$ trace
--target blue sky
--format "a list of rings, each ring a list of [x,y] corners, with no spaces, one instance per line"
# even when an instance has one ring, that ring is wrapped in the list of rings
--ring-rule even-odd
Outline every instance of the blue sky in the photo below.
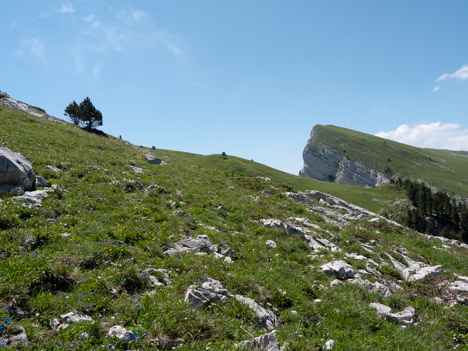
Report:
[[[4,3],[1,13],[0,89],[15,98],[46,109],[49,114],[64,118],[63,109],[73,100],[81,101],[88,95],[103,115],[105,132],[141,145],[206,154],[226,152],[296,174],[302,166],[302,152],[314,124],[332,124],[386,137],[419,146],[468,150],[468,46],[466,42],[468,31],[468,1],[311,1],[278,0],[120,1],[77,0],[73,1],[18,1]]]

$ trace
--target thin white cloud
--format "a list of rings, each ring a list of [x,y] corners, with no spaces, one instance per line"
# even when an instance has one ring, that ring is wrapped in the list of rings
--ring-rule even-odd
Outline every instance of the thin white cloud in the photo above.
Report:
[[[203,88],[206,86],[204,85],[203,84],[188,80],[181,80],[182,82],[195,86],[202,88]]]
[[[70,3],[64,3],[66,4],[62,4],[62,6],[57,10],[61,13],[66,14],[70,14],[75,12],[74,6]]]
[[[42,61],[46,61],[46,51],[44,43],[40,40],[36,38],[29,38],[31,39],[26,39],[21,42],[21,48],[18,53],[22,56],[28,55],[29,56],[33,56]]]
[[[463,81],[468,79],[468,65],[463,65],[463,66],[459,68],[459,69],[452,73],[444,73],[436,79],[436,83],[449,79],[454,79]],[[439,85],[435,85],[433,89],[434,93],[441,89]]]
[[[421,124],[411,127],[407,124],[402,124],[397,129],[387,132],[382,131],[375,134],[375,135],[380,137],[423,148],[432,148],[452,150],[464,150],[468,151],[468,129],[462,129],[460,124],[449,123],[433,122],[435,123]]]
[[[464,80],[468,79],[468,65],[463,65],[463,66],[453,73],[449,74],[450,73],[445,73],[440,76],[436,81],[437,82],[442,81],[447,79],[451,79]]]
[[[383,105],[379,105],[381,106],[374,107],[373,110],[375,112],[381,112],[385,113],[388,112],[387,106]]]

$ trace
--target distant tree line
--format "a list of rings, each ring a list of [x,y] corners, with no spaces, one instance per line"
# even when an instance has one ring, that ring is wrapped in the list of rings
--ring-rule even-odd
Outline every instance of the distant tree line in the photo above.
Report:
[[[414,208],[409,208],[407,214],[407,226],[418,231],[461,240],[468,242],[468,206],[464,203],[459,203],[452,198],[446,193],[442,191],[433,191],[423,183],[414,182],[408,179],[402,180],[398,178],[393,181],[395,185],[406,190],[407,195]]]

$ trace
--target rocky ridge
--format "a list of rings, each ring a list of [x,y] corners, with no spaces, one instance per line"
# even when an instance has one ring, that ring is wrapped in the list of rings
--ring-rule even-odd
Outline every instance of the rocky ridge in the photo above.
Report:
[[[329,149],[326,145],[317,144],[314,137],[315,136],[314,127],[311,132],[310,137],[303,151],[303,156],[304,164],[302,170],[298,173],[301,176],[334,183],[367,187],[374,187],[389,183],[390,179],[384,174],[376,170],[367,167],[359,162],[350,160],[345,156],[341,156],[334,150]]]

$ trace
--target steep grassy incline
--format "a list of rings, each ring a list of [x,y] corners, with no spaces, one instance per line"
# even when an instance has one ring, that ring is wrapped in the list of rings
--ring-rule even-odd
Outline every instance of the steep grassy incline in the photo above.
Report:
[[[327,340],[334,339],[337,350],[439,350],[462,349],[468,345],[468,306],[457,303],[447,286],[458,279],[454,274],[468,276],[468,249],[455,243],[431,239],[378,218],[349,220],[345,207],[328,207],[309,197],[307,205],[294,201],[284,193],[289,190],[320,189],[378,211],[399,197],[391,186],[380,189],[366,189],[319,182],[290,175],[256,163],[230,156],[225,160],[219,155],[203,156],[180,152],[136,147],[114,137],[91,134],[69,124],[62,125],[0,106],[0,142],[29,158],[37,175],[45,177],[51,186],[41,207],[29,206],[7,197],[0,198],[0,348],[20,335],[27,334],[27,344],[22,340],[15,348],[33,350],[166,350],[181,345],[176,350],[240,350],[240,342],[269,333],[251,307],[243,302],[251,298],[277,317],[274,327],[279,344],[289,343],[289,351],[323,350]],[[404,257],[430,266],[443,265],[444,275],[406,282],[385,253],[405,263]],[[405,327],[381,318],[370,304],[379,302],[397,311],[413,307],[418,314],[417,323]],[[339,281],[321,271],[321,265],[334,260],[346,260],[366,281]],[[200,307],[193,306],[185,299],[187,292],[197,290],[199,295],[210,291],[209,278],[218,280],[226,290],[218,289],[224,297]],[[199,252],[168,254],[184,242],[196,239],[213,244],[201,247]],[[378,282],[401,287],[384,296],[368,287],[378,287]],[[126,327],[127,342],[108,335],[113,326]],[[143,156],[151,152],[166,162],[166,166],[149,164]],[[333,245],[336,249],[313,249],[310,243]],[[269,227],[258,221],[273,218],[282,221]],[[295,227],[283,226],[298,217],[302,218]],[[67,313],[74,313],[81,321],[68,321]],[[260,181],[257,176],[269,176],[274,182]]]
[[[368,167],[383,173],[399,174],[403,177],[408,177],[414,180],[422,180],[430,185],[453,194],[468,197],[468,161],[463,152],[459,156],[452,153],[427,149],[422,149],[355,131],[330,125],[316,125],[314,129],[313,143],[320,145],[325,145],[330,149],[334,150],[340,155],[361,163]]]

